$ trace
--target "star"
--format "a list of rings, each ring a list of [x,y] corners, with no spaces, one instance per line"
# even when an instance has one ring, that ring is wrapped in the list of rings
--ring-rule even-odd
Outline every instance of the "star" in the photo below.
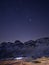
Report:
[[[31,20],[33,19],[29,18],[29,22],[33,21]]]

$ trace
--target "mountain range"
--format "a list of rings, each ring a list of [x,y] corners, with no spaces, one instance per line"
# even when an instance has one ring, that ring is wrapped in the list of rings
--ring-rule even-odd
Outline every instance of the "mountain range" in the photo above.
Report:
[[[49,57],[49,37],[43,37],[45,38],[41,38],[34,41],[35,40],[30,40],[23,43],[21,41],[17,40],[13,43],[11,42],[4,42],[0,43],[0,61],[2,59],[13,58],[13,59],[17,57],[31,57],[35,59],[35,58],[39,58],[44,56],[45,57]]]

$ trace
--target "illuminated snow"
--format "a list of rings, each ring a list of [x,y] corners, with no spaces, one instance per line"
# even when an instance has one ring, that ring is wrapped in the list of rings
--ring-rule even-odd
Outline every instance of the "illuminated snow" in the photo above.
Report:
[[[24,58],[22,57],[18,57],[14,59],[19,59],[17,60]]]

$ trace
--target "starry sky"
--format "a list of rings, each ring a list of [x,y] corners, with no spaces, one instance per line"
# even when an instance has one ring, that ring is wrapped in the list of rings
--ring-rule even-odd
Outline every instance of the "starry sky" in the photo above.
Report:
[[[30,40],[35,40],[42,37],[48,37],[49,35],[49,0],[0,0],[0,42],[5,41],[9,41],[14,42],[12,41],[18,40],[22,41],[22,42]]]

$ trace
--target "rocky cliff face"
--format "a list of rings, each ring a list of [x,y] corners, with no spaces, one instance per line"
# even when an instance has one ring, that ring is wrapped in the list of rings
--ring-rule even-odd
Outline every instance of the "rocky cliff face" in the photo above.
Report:
[[[12,58],[19,57],[30,57],[34,58],[43,57],[44,56],[49,57],[49,38],[39,38],[41,39],[37,39],[36,41],[31,40],[23,43],[18,40],[17,39],[14,43],[8,42],[4,42],[0,44],[0,59]]]

